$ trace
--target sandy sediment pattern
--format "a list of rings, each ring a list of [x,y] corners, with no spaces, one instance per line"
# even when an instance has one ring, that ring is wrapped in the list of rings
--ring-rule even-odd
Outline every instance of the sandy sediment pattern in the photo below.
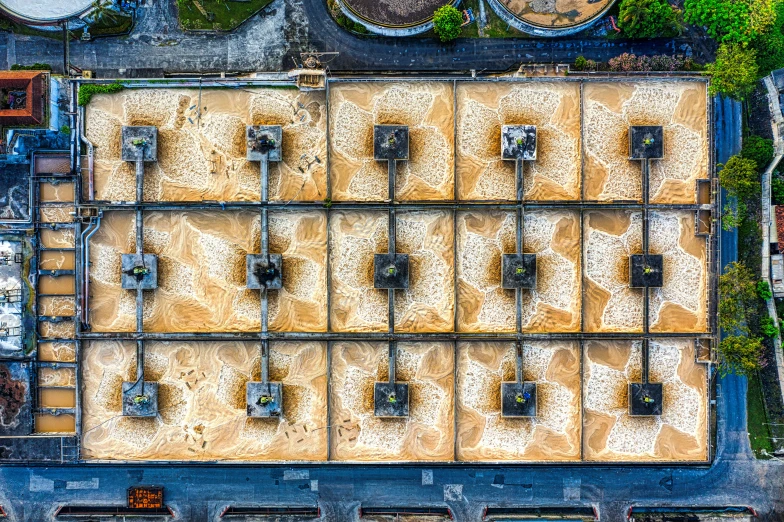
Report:
[[[495,331],[514,331],[516,322],[514,290],[501,289],[501,254],[515,252],[516,218],[512,211],[466,211],[457,214],[458,248],[458,330],[474,332]],[[524,215],[524,252],[537,254],[537,282],[535,290],[524,291],[522,314],[523,330],[534,332],[562,332],[578,331],[580,327],[580,232],[579,215],[571,210],[529,212]]]
[[[92,342],[85,350],[83,364],[90,369],[84,376],[82,454],[85,459],[128,460],[326,460],[326,343],[271,343],[270,360],[270,379],[283,382],[283,417],[279,419],[250,419],[246,417],[245,390],[248,380],[260,380],[260,360],[258,344],[235,342],[149,342],[145,347],[145,380],[159,382],[159,415],[154,418],[130,418],[121,416],[121,382],[135,380],[136,362],[134,344],[111,341]]]
[[[409,383],[409,397],[410,417],[397,419],[376,418],[373,413],[374,382],[389,380],[388,345],[384,343],[352,342],[336,342],[332,344],[330,395],[331,455],[333,460],[350,461],[445,461],[453,459],[454,443],[453,403],[454,399],[454,355],[451,343],[398,343],[397,361],[396,381]]]
[[[395,330],[402,332],[439,332],[452,331],[454,327],[454,265],[453,214],[448,211],[421,211],[417,212],[401,212],[396,214],[396,251],[409,254],[409,289],[395,291]]]
[[[537,160],[524,164],[524,189],[526,198],[536,200],[572,200],[580,198],[580,88],[578,82],[537,82],[515,83],[510,82],[480,83],[458,83],[457,92],[458,107],[456,144],[457,150],[457,178],[459,198],[475,200],[515,200],[515,162],[501,160],[501,125],[537,125]]]
[[[662,254],[664,264],[663,287],[650,289],[649,318],[650,330],[654,332],[705,332],[707,328],[707,296],[706,239],[695,235],[695,213],[691,211],[659,211],[650,213],[650,253]]]
[[[641,289],[633,289],[629,287],[629,255],[642,253],[642,213],[617,210],[606,211],[587,211],[584,215],[584,245],[585,275],[583,283],[584,330],[591,332],[605,331],[610,332],[640,332],[643,327],[643,294]]]
[[[516,380],[516,350],[513,343],[467,342],[458,344],[457,373],[457,397],[458,419],[457,452],[459,461],[511,461],[580,460],[581,425],[580,404],[580,354],[578,344],[567,342],[545,342],[527,343],[523,345],[523,366],[524,380],[537,382],[537,416],[533,418],[501,418],[501,382]]]
[[[585,82],[584,87],[584,168],[585,200],[642,200],[641,161],[629,161],[628,127],[632,125],[661,125],[664,131],[664,159],[651,161],[649,185],[650,201],[654,203],[694,203],[696,199],[696,179],[707,177],[708,155],[706,99],[705,82],[673,82],[603,83]]]
[[[387,163],[373,160],[373,125],[407,125],[409,129],[409,160],[397,162],[396,181],[396,200],[429,200],[452,199],[454,192],[454,116],[452,84],[435,82],[401,82],[395,83],[364,82],[332,84],[330,88],[330,131],[332,200],[382,201],[388,198],[388,176]]]
[[[501,254],[515,252],[515,216],[513,212],[491,210],[493,211],[467,211],[457,213],[457,282],[458,286],[457,321],[458,331],[467,332],[505,332],[514,331],[516,323],[515,310],[515,294],[513,290],[501,289]]]
[[[580,224],[579,213],[567,210],[526,212],[524,218],[524,252],[537,254],[536,288],[523,293],[522,323],[524,332],[572,332],[580,330],[581,287],[580,254]]]
[[[374,254],[388,252],[388,213],[381,211],[333,211],[330,216],[330,243],[331,311],[331,330],[336,331],[386,331],[388,327],[388,290],[376,290],[373,285]]]
[[[650,382],[663,382],[663,414],[659,417],[632,417],[628,415],[628,383],[641,381],[641,341],[590,341],[585,344],[584,361],[584,458],[590,461],[627,461],[682,460],[697,461],[707,459],[707,373],[704,365],[695,363],[693,339],[661,339],[650,343],[649,372]]]
[[[38,361],[55,362],[75,362],[75,347],[74,343],[68,342],[38,342]]]
[[[144,293],[144,329],[151,332],[257,331],[260,327],[260,292],[246,288],[246,254],[259,252],[260,236],[260,219],[257,211],[195,211],[191,212],[147,212],[144,218],[144,252],[158,255],[158,288]],[[270,217],[270,252],[284,254],[284,289],[270,292],[270,330],[321,331],[326,329],[326,217],[322,211],[272,213]],[[100,229],[91,240],[91,321],[94,331],[133,331],[135,327],[135,291],[121,289],[121,254],[135,252],[135,214],[130,212],[106,212]]]
[[[126,125],[152,125],[158,127],[158,162],[145,164],[145,200],[150,201],[251,201],[260,199],[259,163],[246,161],[245,125],[281,125],[283,129],[283,161],[270,164],[269,199],[314,201],[326,198],[326,107],[324,93],[301,92],[294,88],[204,89],[201,94],[201,119],[198,118],[199,91],[195,89],[125,89],[119,93],[95,96],[86,109],[86,136],[95,144],[95,193],[98,200],[131,201],[135,199],[135,166],[121,160],[120,147],[121,126]]]

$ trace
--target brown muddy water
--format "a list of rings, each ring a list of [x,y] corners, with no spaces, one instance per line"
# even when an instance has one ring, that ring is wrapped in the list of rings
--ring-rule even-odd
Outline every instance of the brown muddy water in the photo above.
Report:
[[[159,382],[159,415],[154,418],[122,418],[121,383],[136,378],[135,344],[110,341],[90,343],[83,352],[83,363],[94,370],[84,374],[82,456],[87,459],[116,460],[243,460],[271,461],[280,460],[325,460],[327,453],[326,344],[317,342],[296,343],[272,342],[270,350],[270,380],[283,382],[283,416],[279,419],[249,419],[246,415],[245,389],[247,381],[260,379],[260,351],[257,343],[229,342],[150,342],[146,344],[144,376],[146,380]]]
[[[698,461],[707,459],[707,373],[705,365],[695,363],[693,339],[661,339],[651,342],[649,352],[649,381],[663,383],[663,414],[659,417],[632,417],[628,415],[628,383],[640,381],[642,356],[641,341],[590,341],[585,344],[583,364],[584,422],[583,450],[585,459],[591,461],[632,461],[681,460]]]
[[[260,168],[258,162],[246,161],[245,125],[281,125],[283,129],[283,161],[270,163],[269,199],[317,201],[326,198],[326,113],[324,94],[299,92],[296,88],[249,89],[204,89],[201,94],[201,119],[198,115],[199,89],[127,89],[120,93],[94,96],[86,111],[86,136],[95,146],[95,197],[100,200],[131,201],[135,199],[135,166],[129,162],[122,162],[120,154],[120,134],[122,125],[153,125],[158,127],[158,162],[145,164],[145,201],[244,201],[260,199]]]

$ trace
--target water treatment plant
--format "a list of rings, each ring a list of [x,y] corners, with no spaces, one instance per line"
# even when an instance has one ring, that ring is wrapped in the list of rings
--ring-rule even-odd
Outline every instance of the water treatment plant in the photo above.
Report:
[[[391,78],[332,76],[317,90],[283,79],[123,81],[124,89],[77,104],[78,91],[96,83],[75,80],[70,93],[74,125],[65,147],[42,146],[25,162],[6,164],[8,191],[1,238],[3,421],[0,427],[0,457],[3,461],[116,465],[129,462],[364,463],[654,463],[707,464],[714,458],[711,366],[716,339],[717,207],[712,152],[711,98],[701,77]]]

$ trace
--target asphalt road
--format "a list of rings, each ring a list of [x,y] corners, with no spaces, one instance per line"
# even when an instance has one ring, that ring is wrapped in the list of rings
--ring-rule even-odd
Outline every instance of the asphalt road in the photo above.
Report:
[[[339,71],[503,71],[523,63],[570,63],[579,55],[596,60],[605,60],[625,52],[641,54],[667,54],[691,52],[686,40],[660,39],[635,42],[614,42],[602,38],[530,39],[461,39],[452,44],[445,45],[432,38],[363,38],[352,35],[341,29],[330,17],[324,0],[278,0],[230,34],[185,34],[178,29],[174,0],[150,0],[138,10],[138,23],[131,36],[102,38],[89,42],[71,42],[71,63],[83,69],[113,71],[132,69],[162,69],[167,73],[187,73],[277,71],[292,69],[303,51],[338,51],[340,55],[329,63],[330,70]],[[0,70],[15,63],[44,62],[62,70],[63,46],[61,40],[0,33]]]

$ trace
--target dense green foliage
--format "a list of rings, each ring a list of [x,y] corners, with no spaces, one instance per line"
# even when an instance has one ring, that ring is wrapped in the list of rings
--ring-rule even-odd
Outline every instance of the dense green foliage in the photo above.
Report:
[[[760,190],[759,176],[757,170],[757,165],[755,161],[737,155],[732,157],[723,165],[716,165],[721,169],[719,173],[720,184],[727,190],[730,196],[735,196],[741,199],[745,199],[755,196]]]
[[[682,15],[681,11],[670,6],[666,0],[622,0],[620,4],[620,13],[618,19],[618,26],[623,32],[625,36],[632,38],[652,38],[662,36],[675,36],[680,30],[682,26]]]
[[[738,227],[747,215],[747,200],[756,197],[761,189],[756,162],[736,155],[731,157],[724,165],[716,165],[721,169],[719,173],[720,184],[727,190],[729,196],[736,199],[734,206],[730,203],[725,206],[723,215],[722,228],[729,230]]]
[[[78,106],[86,106],[90,101],[93,95],[98,94],[106,94],[118,92],[124,89],[124,86],[118,82],[108,84],[83,84],[79,86],[78,97]]]
[[[435,34],[439,37],[442,42],[447,42],[455,39],[461,34],[463,19],[461,14],[456,8],[451,5],[445,5],[435,10],[433,21]]]
[[[13,64],[9,70],[15,71],[20,70],[40,70],[51,71],[52,68],[49,64],[37,62],[31,65],[27,65]]]
[[[757,296],[766,301],[772,299],[772,293],[769,285],[767,281],[763,280],[759,280],[757,283]]]
[[[757,292],[755,275],[743,263],[733,262],[726,267],[724,273],[719,278],[719,291],[718,318],[719,326],[728,333],[734,333],[738,331],[747,335],[748,331],[747,318],[756,305]]]
[[[771,182],[773,204],[778,205],[784,204],[784,178],[778,172],[774,172]]]
[[[720,342],[719,347],[720,366],[722,373],[734,373],[744,375],[748,375],[758,370],[761,366],[761,359],[763,350],[761,339],[732,335],[725,338]]]
[[[764,337],[771,338],[778,336],[778,329],[772,318],[767,315],[765,315],[760,318],[760,330]]]
[[[768,31],[757,36],[752,42],[752,46],[757,52],[757,59],[759,70],[759,75],[764,76],[768,74],[773,70],[780,68],[784,68],[784,1],[778,0],[774,5],[775,18],[772,24]]]
[[[759,171],[764,171],[771,162],[774,156],[773,140],[763,138],[755,135],[751,135],[744,139],[740,156],[745,159],[753,160],[756,164]]]
[[[742,100],[754,90],[758,77],[758,66],[756,60],[756,50],[737,44],[722,44],[718,50],[715,62],[706,66],[707,72],[711,74],[710,95],[720,94]]]
[[[774,22],[775,14],[774,6],[776,0],[685,0],[684,4],[686,21],[693,24],[707,27],[708,34],[720,43],[750,43],[753,39],[766,32]]]

